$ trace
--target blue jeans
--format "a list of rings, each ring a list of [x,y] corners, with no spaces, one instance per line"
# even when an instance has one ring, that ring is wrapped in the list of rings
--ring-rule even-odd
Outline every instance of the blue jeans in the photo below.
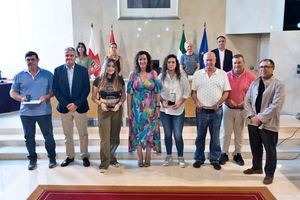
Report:
[[[160,112],[160,116],[164,131],[165,141],[166,150],[168,155],[171,155],[172,153],[172,144],[173,142],[172,137],[172,133],[174,133],[175,142],[178,156],[181,157],[183,156],[183,151],[184,145],[182,135],[182,131],[183,129],[185,112],[184,112],[180,115],[179,116],[166,114],[165,112]]]
[[[53,129],[51,115],[44,115],[40,116],[20,116],[22,122],[26,147],[28,151],[29,155],[27,156],[29,160],[35,161],[37,160],[36,147],[35,135],[36,131],[36,124],[37,122],[39,126],[45,140],[45,147],[47,151],[49,160],[50,159],[55,159],[56,155],[55,148],[55,141],[53,135]]]
[[[204,152],[205,148],[205,143],[207,131],[207,128],[209,128],[210,136],[209,157],[210,163],[214,164],[215,163],[219,163],[219,158],[221,154],[220,139],[219,140],[221,121],[222,121],[223,111],[222,107],[221,107],[216,110],[209,110],[198,108],[196,110],[196,119],[197,133],[197,137],[195,142],[196,148],[195,156],[195,160],[203,164],[205,161],[205,156]]]

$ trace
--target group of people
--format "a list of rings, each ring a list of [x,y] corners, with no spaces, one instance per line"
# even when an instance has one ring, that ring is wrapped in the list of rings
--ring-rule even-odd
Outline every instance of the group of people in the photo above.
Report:
[[[135,57],[134,70],[130,73],[126,91],[122,72],[123,68],[121,57],[116,54],[116,43],[110,44],[111,54],[106,57],[103,64],[101,75],[94,80],[92,87],[92,101],[98,105],[98,115],[100,140],[100,172],[104,173],[111,165],[116,167],[120,166],[115,154],[120,141],[120,133],[124,102],[127,98],[127,111],[129,122],[129,152],[137,151],[137,167],[150,167],[152,150],[161,153],[160,120],[163,127],[166,152],[166,157],[162,164],[167,167],[172,164],[173,158],[172,151],[173,135],[177,151],[178,166],[185,168],[183,130],[185,117],[184,102],[191,96],[196,106],[196,118],[197,136],[195,142],[196,146],[194,168],[199,168],[205,163],[205,142],[208,128],[210,135],[210,144],[208,158],[214,169],[219,170],[229,159],[229,148],[232,132],[234,132],[235,150],[232,155],[235,162],[240,165],[245,165],[241,153],[243,128],[247,120],[252,156],[252,167],[244,171],[245,174],[262,174],[262,164],[263,146],[266,152],[265,176],[263,183],[268,184],[272,183],[276,167],[276,146],[278,138],[279,120],[279,112],[284,101],[285,92],[283,84],[272,75],[276,64],[270,59],[265,59],[259,62],[259,75],[257,79],[254,74],[246,69],[244,57],[240,54],[234,55],[229,62],[225,44],[225,37],[221,36],[216,39],[220,48],[217,53],[213,51],[204,54],[203,59],[205,67],[201,69],[198,61],[193,70],[187,70],[183,61],[192,58],[182,58],[180,63],[175,55],[171,54],[165,57],[163,64],[162,71],[159,75],[151,68],[151,55],[146,51],[138,51]],[[89,78],[89,68],[76,63],[76,51],[78,56],[81,45],[75,51],[73,47],[65,48],[65,63],[55,69],[54,74],[38,66],[39,58],[37,53],[30,51],[24,56],[28,68],[15,76],[11,91],[11,97],[21,102],[20,114],[23,127],[29,162],[28,169],[33,170],[37,165],[37,155],[35,149],[35,125],[37,121],[45,140],[45,145],[49,159],[49,168],[53,168],[57,165],[51,118],[51,110],[50,97],[55,96],[58,101],[57,111],[60,113],[65,140],[67,157],[61,164],[62,168],[74,161],[75,156],[73,134],[73,121],[77,127],[80,143],[80,152],[84,167],[90,166],[88,149],[87,112],[89,108],[87,97],[90,91]],[[187,43],[187,56],[192,55],[192,45]],[[223,120],[224,133],[222,137],[222,146],[220,140],[220,128]],[[193,74],[191,88],[187,75]],[[217,55],[221,56],[218,60],[224,63],[217,67]],[[231,64],[228,70],[227,62]]]

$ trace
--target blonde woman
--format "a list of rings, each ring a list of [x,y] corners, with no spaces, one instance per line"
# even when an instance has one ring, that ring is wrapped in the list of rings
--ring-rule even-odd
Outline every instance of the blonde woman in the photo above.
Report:
[[[105,60],[109,59],[109,58],[114,60],[119,73],[118,73],[121,77],[124,71],[124,65],[123,58],[119,55],[118,51],[118,47],[116,43],[110,43],[109,46],[110,50],[109,48],[109,52],[108,55],[103,59]],[[100,75],[101,74],[104,72],[105,68],[105,66],[103,66],[101,70],[101,71]]]
[[[100,143],[100,155],[101,163],[99,167],[102,174],[108,169],[109,165],[113,165],[115,167],[119,167],[120,165],[117,160],[115,154],[117,148],[120,142],[120,135],[122,116],[122,106],[126,98],[125,88],[125,84],[123,78],[118,75],[118,70],[114,60],[109,58],[105,62],[105,70],[103,74],[99,77],[94,80],[92,91],[92,99],[98,106],[98,112],[99,130],[101,142]]]

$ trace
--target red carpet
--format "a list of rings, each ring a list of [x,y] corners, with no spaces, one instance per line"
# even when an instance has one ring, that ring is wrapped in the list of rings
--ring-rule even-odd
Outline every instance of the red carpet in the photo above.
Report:
[[[277,199],[268,191],[267,187],[208,187],[196,186],[192,187],[168,186],[156,186],[158,187],[150,186],[83,186],[41,185],[36,188],[36,190],[30,195],[29,200],[99,200],[97,199],[106,200],[171,200],[197,200],[201,199],[210,200],[273,200]]]

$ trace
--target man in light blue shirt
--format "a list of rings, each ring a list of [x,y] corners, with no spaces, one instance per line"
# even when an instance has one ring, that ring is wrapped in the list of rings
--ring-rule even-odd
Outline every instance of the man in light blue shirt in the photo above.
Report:
[[[29,153],[28,158],[30,161],[28,166],[28,170],[32,170],[36,168],[37,164],[36,143],[35,139],[36,127],[37,122],[45,140],[45,147],[47,151],[49,160],[49,168],[53,168],[57,165],[56,161],[55,142],[53,135],[53,130],[51,113],[52,111],[50,101],[50,99],[53,95],[52,89],[53,75],[52,73],[39,67],[38,66],[39,58],[37,52],[30,51],[25,54],[25,59],[28,68],[20,72],[15,76],[10,93],[10,96],[14,99],[21,102],[20,111],[20,117],[22,122],[26,147]]]

